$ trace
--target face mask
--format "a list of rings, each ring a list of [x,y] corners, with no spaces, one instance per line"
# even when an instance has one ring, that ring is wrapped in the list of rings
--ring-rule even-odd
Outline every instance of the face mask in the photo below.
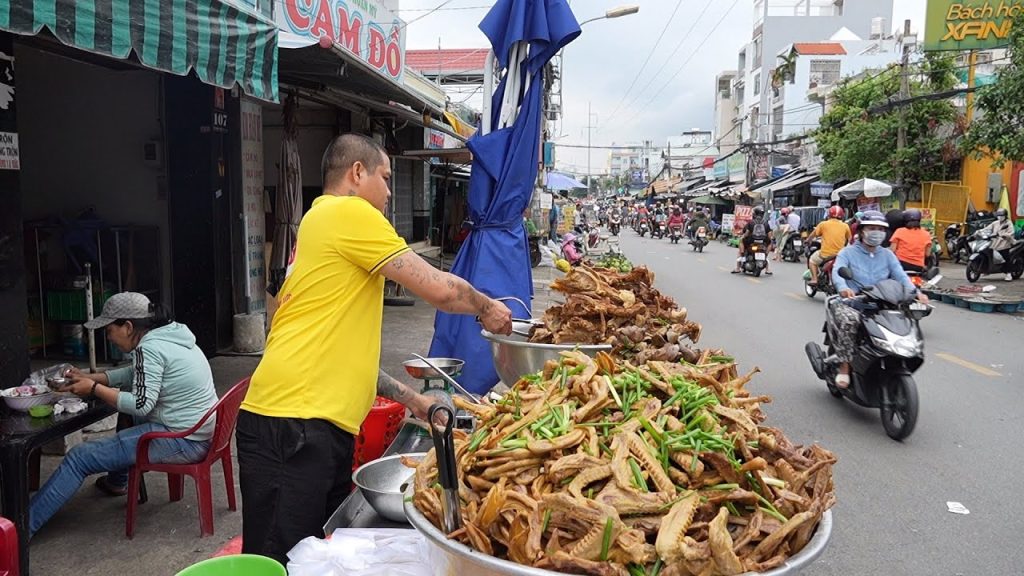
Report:
[[[1000,222],[1002,222],[1006,220],[1006,216],[1002,215],[999,215],[996,219]]]
[[[878,247],[884,242],[886,235],[885,231],[866,231],[864,234],[864,242],[867,246],[874,247]]]

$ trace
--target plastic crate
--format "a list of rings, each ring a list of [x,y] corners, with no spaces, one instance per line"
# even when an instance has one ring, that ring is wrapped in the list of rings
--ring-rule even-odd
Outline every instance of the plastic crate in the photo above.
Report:
[[[353,461],[353,471],[363,464],[381,457],[387,448],[397,436],[405,416],[405,406],[397,402],[383,398],[377,397],[370,412],[361,425],[360,432],[356,438]]]
[[[86,321],[86,303],[84,290],[51,290],[46,293],[46,308],[47,318],[52,321],[73,322],[81,323]],[[93,296],[94,302],[94,316],[99,316],[103,305],[114,293],[110,290],[102,292],[94,292]]]

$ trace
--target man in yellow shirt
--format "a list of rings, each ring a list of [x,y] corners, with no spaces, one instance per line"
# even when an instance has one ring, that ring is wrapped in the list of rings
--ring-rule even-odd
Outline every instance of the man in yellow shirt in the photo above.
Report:
[[[819,269],[827,259],[834,258],[842,249],[848,245],[852,237],[851,228],[842,220],[844,213],[843,209],[838,206],[831,206],[828,211],[828,219],[818,224],[807,240],[808,244],[817,237],[822,237],[821,248],[811,255],[808,263],[811,274],[811,278],[808,284],[812,286],[817,284]]]
[[[511,313],[505,305],[479,292],[461,278],[437,270],[411,251],[383,214],[389,200],[390,159],[375,141],[350,133],[335,139],[326,150],[322,165],[324,193],[303,218],[298,232],[294,262],[279,294],[281,304],[274,317],[264,356],[254,374],[237,420],[237,443],[243,511],[243,552],[269,556],[286,565],[288,551],[303,538],[322,534],[322,526],[350,491],[354,439],[377,394],[401,402],[423,420],[433,400],[412,390],[379,369],[384,281],[390,278],[444,312],[477,315],[487,330],[505,334],[511,333]]]

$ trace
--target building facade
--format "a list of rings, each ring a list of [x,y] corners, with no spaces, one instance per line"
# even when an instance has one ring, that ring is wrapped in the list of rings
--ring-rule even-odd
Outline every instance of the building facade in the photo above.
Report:
[[[713,129],[714,143],[721,155],[732,154],[740,145],[739,124],[737,120],[737,109],[736,92],[733,87],[739,73],[734,70],[722,72],[716,76],[715,83],[714,116],[714,125]]]

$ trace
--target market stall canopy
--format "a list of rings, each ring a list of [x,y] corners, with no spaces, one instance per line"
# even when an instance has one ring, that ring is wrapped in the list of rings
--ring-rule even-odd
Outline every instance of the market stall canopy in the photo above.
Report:
[[[674,187],[682,182],[682,178],[674,178],[672,179],[661,179],[653,181],[651,184],[654,194],[665,194],[671,191]]]
[[[545,185],[548,189],[555,190],[568,190],[581,188],[586,189],[587,185],[565,174],[554,172],[547,172]]]
[[[719,197],[709,195],[705,195],[692,200],[690,201],[697,204],[710,205],[715,205],[726,206],[731,203]]]
[[[891,184],[873,179],[865,178],[853,182],[834,190],[831,197],[832,201],[838,201],[840,198],[848,200],[854,199],[862,195],[868,198],[874,198],[887,197],[891,195],[893,188]]]
[[[203,83],[226,88],[239,85],[245,93],[259,99],[276,102],[278,98],[277,60],[278,56],[278,29],[275,23],[254,12],[226,0],[155,1],[149,0],[16,0],[0,3],[0,30],[23,35],[38,35],[45,27],[63,44],[86,51],[124,60],[134,52],[140,64],[146,67],[179,75],[186,75],[192,70]]]

